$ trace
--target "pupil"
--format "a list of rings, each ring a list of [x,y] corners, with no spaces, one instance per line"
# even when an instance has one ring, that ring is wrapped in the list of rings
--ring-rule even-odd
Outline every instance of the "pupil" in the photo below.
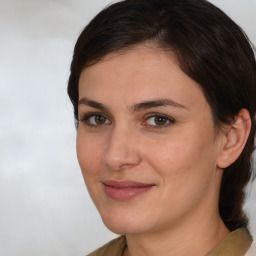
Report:
[[[158,125],[162,125],[166,124],[166,120],[167,122],[166,118],[162,117],[158,117],[155,119],[155,123]]]
[[[96,116],[95,120],[96,118],[95,122],[96,121],[97,124],[104,124],[105,120],[106,119],[102,116]]]

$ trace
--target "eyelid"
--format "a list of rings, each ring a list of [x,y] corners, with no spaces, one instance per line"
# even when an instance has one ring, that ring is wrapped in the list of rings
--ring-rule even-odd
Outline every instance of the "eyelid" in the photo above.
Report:
[[[92,116],[98,115],[103,116],[108,119],[109,119],[106,115],[100,112],[85,112],[87,113],[82,113],[80,119],[79,117],[79,121],[81,121]]]
[[[143,126],[146,126],[154,128],[163,128],[171,125],[177,121],[173,118],[165,114],[159,113],[148,113],[144,117],[143,116],[144,120],[142,123]],[[110,118],[104,114],[100,112],[91,112],[83,114],[81,118],[79,118],[79,122],[83,123],[88,126],[94,127],[96,128],[111,124],[112,122]],[[167,123],[162,125],[155,125],[147,124],[147,121],[151,118],[155,118],[158,117],[162,117],[166,119],[167,121]],[[108,122],[101,124],[94,124],[87,122],[91,117],[95,117],[96,116],[101,116],[105,118]]]
[[[143,123],[143,125],[155,128],[163,128],[168,126],[174,123],[175,123],[175,119],[165,114],[159,113],[150,113],[144,116],[145,120]],[[146,124],[146,121],[151,118],[153,117],[162,117],[168,120],[168,123],[163,125],[150,125]]]
[[[110,124],[112,123],[110,119],[105,115],[103,113],[97,112],[91,112],[89,113],[83,114],[81,118],[79,118],[79,122],[84,123],[89,126],[96,127],[97,127]],[[91,117],[95,117],[93,116],[101,116],[105,118],[105,119],[109,121],[108,123],[102,124],[96,124],[98,125],[87,123],[86,121],[90,119]]]

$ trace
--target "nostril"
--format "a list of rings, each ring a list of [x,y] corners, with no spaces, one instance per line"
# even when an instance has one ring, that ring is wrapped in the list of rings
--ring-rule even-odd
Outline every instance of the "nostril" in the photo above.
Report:
[[[133,167],[135,165],[131,164],[122,164],[120,167],[120,169],[128,169]]]

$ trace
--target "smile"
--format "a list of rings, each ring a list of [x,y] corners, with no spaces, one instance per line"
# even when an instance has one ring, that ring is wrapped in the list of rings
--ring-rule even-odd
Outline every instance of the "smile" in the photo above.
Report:
[[[105,189],[105,193],[112,199],[116,200],[123,201],[129,200],[142,194],[148,191],[156,185],[152,184],[146,184],[138,182],[132,181],[119,181],[107,180],[109,181],[104,181],[103,184]]]

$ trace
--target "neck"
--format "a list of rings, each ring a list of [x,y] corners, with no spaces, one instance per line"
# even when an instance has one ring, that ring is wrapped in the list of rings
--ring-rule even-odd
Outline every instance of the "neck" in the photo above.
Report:
[[[127,246],[123,256],[148,256],[163,255],[188,256],[186,255],[195,256],[205,256],[212,250],[228,235],[229,231],[224,224],[218,214],[215,216],[209,216],[204,211],[204,217],[198,221],[191,222],[191,215],[188,224],[183,218],[182,223],[177,223],[171,227],[145,234],[127,235],[126,234]],[[189,223],[193,223],[193,225],[189,225]]]

